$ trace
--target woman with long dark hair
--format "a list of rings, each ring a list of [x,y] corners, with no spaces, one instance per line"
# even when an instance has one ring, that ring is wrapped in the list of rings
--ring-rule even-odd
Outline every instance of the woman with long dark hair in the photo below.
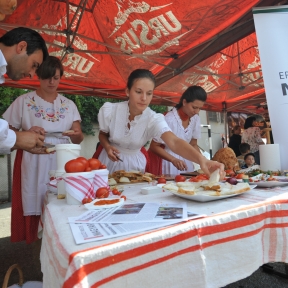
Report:
[[[197,141],[201,136],[201,129],[199,113],[200,110],[203,106],[207,98],[207,94],[203,88],[199,86],[190,86],[185,90],[180,99],[178,104],[176,104],[174,108],[165,115],[165,119],[169,127],[174,134],[185,141],[200,153],[200,149],[198,147]],[[162,174],[178,175],[182,170],[190,171],[194,171],[194,166],[192,161],[188,161],[181,156],[174,152],[158,137],[153,139],[148,152],[150,157],[150,164],[147,168],[147,171],[157,175]]]
[[[141,153],[141,149],[147,142],[153,138],[161,138],[165,144],[175,153],[181,155],[182,157],[200,164],[202,170],[209,175],[213,170],[220,168],[220,177],[224,176],[224,168],[222,164],[218,162],[208,160],[197,150],[186,142],[172,133],[162,114],[156,113],[148,107],[153,97],[153,93],[155,86],[155,78],[151,71],[144,69],[137,69],[132,72],[128,78],[126,94],[130,100],[118,103],[105,103],[101,108],[98,115],[98,119],[100,130],[99,138],[101,145],[97,150],[95,157],[98,157],[100,161],[106,165],[110,173],[112,173],[117,170],[125,170],[127,171],[136,170],[144,172],[147,162],[145,156]]]
[[[255,158],[255,162],[260,165],[259,145],[261,145],[265,144],[262,139],[261,137],[260,128],[256,126],[256,118],[252,116],[248,117],[245,121],[244,127],[244,131],[242,134],[242,143],[248,143],[250,146],[250,152],[254,154]]]

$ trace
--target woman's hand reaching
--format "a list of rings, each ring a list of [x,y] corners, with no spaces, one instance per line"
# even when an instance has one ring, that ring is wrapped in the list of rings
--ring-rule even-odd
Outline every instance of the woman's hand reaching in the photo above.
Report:
[[[224,164],[221,163],[216,161],[209,160],[204,157],[203,158],[199,163],[201,168],[204,173],[205,174],[210,176],[211,173],[217,169],[219,169],[220,179],[221,180],[223,180],[226,174],[224,170]]]
[[[187,170],[187,166],[185,162],[179,159],[175,158],[170,162],[179,170],[182,171]]]

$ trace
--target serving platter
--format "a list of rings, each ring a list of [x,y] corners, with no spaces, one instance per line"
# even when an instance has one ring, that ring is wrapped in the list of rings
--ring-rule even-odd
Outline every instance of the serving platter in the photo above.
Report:
[[[171,193],[175,195],[176,196],[189,200],[200,202],[207,202],[219,200],[237,196],[246,193],[250,191],[246,191],[241,193],[233,194],[218,196],[214,196],[199,194],[192,195],[184,194],[176,192],[169,190],[164,190]],[[250,189],[254,189],[257,185],[250,185]]]
[[[288,185],[288,178],[284,176],[274,176],[272,177],[279,180],[277,181],[273,181],[261,180],[261,177],[263,177],[263,174],[259,174],[259,175],[252,177],[251,178],[256,182],[249,182],[250,185],[257,184],[258,187],[268,188],[277,187]],[[270,176],[264,176],[266,179]]]
[[[283,181],[279,180],[281,181],[263,181],[251,182],[249,183],[251,187],[254,184],[256,184],[258,188],[259,187],[267,188],[278,187],[288,185],[288,181]]]
[[[124,198],[114,198],[110,197],[112,198],[106,198],[96,199],[89,203],[85,204],[84,205],[86,209],[91,210],[95,210],[107,208],[111,208],[119,206],[123,204],[124,202]],[[113,199],[118,199],[120,200],[116,203],[107,205],[94,205],[94,203],[95,203],[102,200],[111,200]]]

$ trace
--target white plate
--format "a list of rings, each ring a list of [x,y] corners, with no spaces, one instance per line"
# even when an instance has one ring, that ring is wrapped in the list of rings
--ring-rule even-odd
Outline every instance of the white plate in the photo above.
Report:
[[[119,206],[124,203],[124,198],[111,198],[113,197],[109,198],[96,199],[89,203],[85,204],[84,205],[86,209],[91,210],[99,209],[110,208],[114,207]],[[113,204],[105,205],[94,205],[95,202],[102,200],[111,200],[114,199],[119,199],[119,202]]]
[[[217,196],[201,195],[202,194],[196,195],[190,195],[178,193],[170,190],[166,190],[164,191],[170,192],[175,195],[185,199],[191,200],[199,202],[206,202],[218,200],[232,197],[237,196],[250,191],[246,191],[241,193],[226,195],[221,196]],[[254,189],[257,185],[250,185],[250,189]]]
[[[283,186],[288,185],[288,182],[274,181],[261,181],[257,182],[249,182],[258,186],[256,187],[263,187],[267,188]],[[250,186],[251,188],[251,183]]]

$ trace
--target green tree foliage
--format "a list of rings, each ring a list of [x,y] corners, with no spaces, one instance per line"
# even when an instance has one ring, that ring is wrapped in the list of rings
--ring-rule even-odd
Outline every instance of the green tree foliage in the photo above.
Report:
[[[15,88],[7,87],[0,86],[0,116],[2,116],[2,115],[14,100],[19,96],[23,94],[27,93],[27,90]]]
[[[105,102],[119,102],[119,100],[104,98],[93,96],[69,95],[63,95],[73,101],[76,105],[81,116],[82,121],[81,125],[83,133],[90,135],[95,135],[93,128],[93,123],[97,123],[97,118],[99,110]],[[28,92],[27,90],[0,86],[0,115],[2,115],[13,101],[19,96]],[[150,105],[151,109],[158,113],[163,113],[167,111],[167,106]]]

